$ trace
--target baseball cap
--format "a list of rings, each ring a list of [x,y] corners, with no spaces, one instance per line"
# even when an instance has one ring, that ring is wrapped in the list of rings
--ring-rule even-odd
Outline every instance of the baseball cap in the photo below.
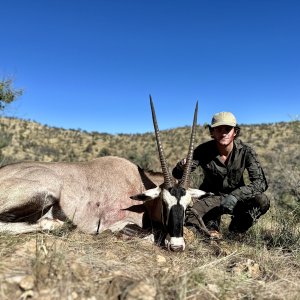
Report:
[[[212,118],[211,125],[212,128],[223,125],[226,125],[234,127],[237,125],[236,119],[234,115],[230,112],[218,112],[220,113],[216,113]]]

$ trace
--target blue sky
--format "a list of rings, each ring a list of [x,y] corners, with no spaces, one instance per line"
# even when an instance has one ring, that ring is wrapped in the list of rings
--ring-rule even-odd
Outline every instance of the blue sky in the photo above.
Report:
[[[24,95],[6,111],[7,115],[28,119],[53,126],[111,133],[141,133],[153,130],[149,102],[149,93],[153,97],[161,130],[191,124],[195,102],[199,101],[198,123],[202,124],[210,121],[212,114],[221,111],[232,111],[241,124],[251,124],[287,121],[300,117],[300,1],[280,0],[79,0],[0,0],[1,14],[0,78],[9,76],[15,78],[15,87],[24,88]]]

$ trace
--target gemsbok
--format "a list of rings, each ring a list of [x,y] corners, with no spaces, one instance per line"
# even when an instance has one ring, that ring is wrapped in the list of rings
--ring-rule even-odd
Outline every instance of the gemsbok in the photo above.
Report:
[[[171,175],[167,163],[163,149],[151,95],[150,102],[156,139],[162,172],[158,174],[143,170],[131,162],[123,158],[111,156],[98,158],[89,162],[79,162],[75,163],[65,162],[22,162],[4,166],[0,170],[0,233],[18,234],[36,231],[51,230],[61,226],[66,220],[71,221],[80,231],[90,234],[96,234],[108,229],[115,231],[119,231],[129,224],[135,224],[143,228],[150,225],[159,224],[161,229],[165,234],[165,246],[172,251],[183,251],[185,247],[183,231],[186,209],[191,204],[193,196],[197,198],[206,193],[200,190],[189,188],[189,183],[197,119],[198,102],[195,109],[191,135],[185,170],[181,181],[177,183]]]

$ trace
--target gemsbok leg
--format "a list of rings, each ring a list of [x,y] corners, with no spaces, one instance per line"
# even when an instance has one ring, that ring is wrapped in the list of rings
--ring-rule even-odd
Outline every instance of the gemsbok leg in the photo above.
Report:
[[[57,203],[60,191],[60,185],[56,177],[47,170],[43,170],[31,168],[30,173],[26,166],[20,169],[16,177],[14,165],[4,167],[6,172],[1,172],[5,174],[0,180],[1,189],[0,200],[0,232],[6,232],[11,234],[15,234],[31,232],[38,230],[51,230],[57,226],[61,226],[63,222],[57,219],[54,219],[55,215],[53,214],[60,210],[57,207]],[[49,182],[51,182],[51,188],[46,188],[49,186]],[[44,176],[46,172],[48,176]],[[54,181],[56,184],[52,185]],[[38,174],[42,172],[44,174]]]

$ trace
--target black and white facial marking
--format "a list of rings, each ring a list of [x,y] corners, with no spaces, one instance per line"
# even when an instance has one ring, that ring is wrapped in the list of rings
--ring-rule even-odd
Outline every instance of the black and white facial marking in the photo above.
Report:
[[[168,232],[171,236],[178,237],[182,236],[182,229],[180,225],[182,223],[181,220],[183,220],[186,206],[181,204],[181,200],[186,194],[186,190],[181,187],[172,187],[167,190],[163,190],[163,199],[162,203],[163,207],[163,218],[164,224],[167,228]]]
[[[197,198],[205,194],[205,192],[201,190],[188,188],[188,190],[180,186],[175,186],[168,189],[164,188],[158,187],[148,190],[143,193],[129,197],[132,199],[142,201],[148,201],[153,200],[157,198],[161,198],[162,216],[162,221],[167,231],[167,236],[165,240],[165,244],[168,249],[174,251],[183,251],[185,248],[185,244],[183,236],[183,228],[185,217],[185,212],[187,208],[191,203],[193,198]]]
[[[183,228],[185,217],[185,212],[188,206],[191,202],[192,198],[188,190],[180,186],[175,186],[168,189],[162,189],[163,221],[168,233],[166,240],[166,245],[170,250],[177,251],[182,251],[185,247],[185,243],[183,237]]]

